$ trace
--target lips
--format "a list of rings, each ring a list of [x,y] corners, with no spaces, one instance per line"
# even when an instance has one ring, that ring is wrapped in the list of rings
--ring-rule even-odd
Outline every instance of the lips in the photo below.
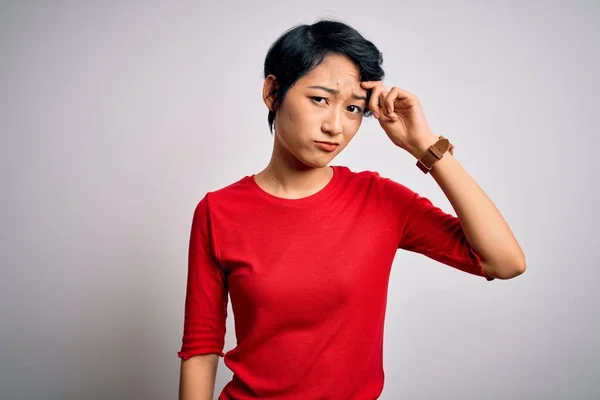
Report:
[[[316,145],[323,150],[328,152],[332,152],[336,150],[338,146],[338,144],[333,142],[325,142],[315,141]]]
[[[335,146],[339,145],[339,143],[326,141],[316,141],[317,143],[321,143],[333,145],[337,145]]]

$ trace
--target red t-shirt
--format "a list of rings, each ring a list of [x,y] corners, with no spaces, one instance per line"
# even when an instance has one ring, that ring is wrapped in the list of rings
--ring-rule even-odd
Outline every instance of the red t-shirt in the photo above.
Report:
[[[466,241],[459,218],[445,212],[405,186],[371,171],[355,172],[344,166],[333,166],[334,176],[321,191],[300,199],[283,199],[261,190],[252,176],[247,176],[228,186],[206,194],[195,210],[191,231],[183,339],[178,358],[187,359],[197,354],[218,353],[233,373],[232,379],[224,388],[218,399],[377,399],[384,388],[383,335],[389,277],[392,263],[398,248],[419,253],[460,270],[492,280],[484,274],[478,256]],[[223,353],[227,311],[228,294],[231,299],[237,343],[229,352]]]

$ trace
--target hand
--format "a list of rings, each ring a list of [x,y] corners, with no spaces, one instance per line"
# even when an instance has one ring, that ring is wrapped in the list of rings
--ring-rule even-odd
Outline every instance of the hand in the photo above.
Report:
[[[404,149],[417,158],[421,156],[428,148],[438,140],[438,136],[431,131],[427,122],[419,100],[415,95],[394,86],[388,91],[382,81],[363,81],[360,86],[367,90],[372,89],[369,105],[370,109],[378,120],[381,126],[394,144]]]

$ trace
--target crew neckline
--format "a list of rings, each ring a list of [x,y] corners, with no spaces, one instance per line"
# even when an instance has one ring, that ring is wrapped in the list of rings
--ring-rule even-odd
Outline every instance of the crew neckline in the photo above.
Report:
[[[284,205],[303,205],[317,201],[330,193],[334,188],[339,180],[340,171],[339,170],[339,166],[330,166],[333,171],[333,175],[329,182],[321,189],[317,192],[311,195],[296,199],[292,199],[279,197],[267,192],[259,186],[255,179],[255,173],[247,177],[254,192],[273,203]]]

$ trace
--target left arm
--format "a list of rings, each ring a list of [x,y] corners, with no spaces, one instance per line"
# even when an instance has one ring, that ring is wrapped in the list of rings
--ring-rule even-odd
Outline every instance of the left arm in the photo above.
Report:
[[[524,273],[526,266],[524,254],[508,225],[491,200],[467,172],[450,153],[446,152],[442,158],[435,163],[430,173],[439,185],[454,209],[461,223],[466,240],[480,258],[483,269],[488,276],[501,279],[509,279]],[[370,91],[369,107],[392,142],[410,153],[416,158],[420,157],[428,148],[438,140],[438,136],[433,133],[426,120],[421,103],[417,96],[394,85],[389,92],[382,81],[361,81],[361,87]]]
[[[488,276],[500,279],[510,279],[523,273],[526,268],[525,256],[520,246],[508,225],[492,201],[456,159],[447,151],[442,158],[436,162],[429,173],[437,183],[448,199],[461,222],[465,236],[469,244],[481,258],[483,268]],[[432,133],[428,138],[424,138],[405,149],[417,159],[424,153],[428,147],[437,141],[438,137]]]

